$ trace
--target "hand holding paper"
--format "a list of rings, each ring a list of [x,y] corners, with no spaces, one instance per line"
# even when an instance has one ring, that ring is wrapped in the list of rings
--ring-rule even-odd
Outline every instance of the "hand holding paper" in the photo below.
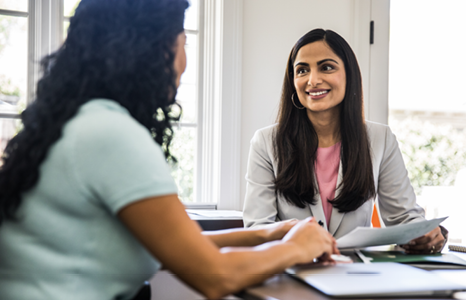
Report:
[[[444,221],[447,217],[404,224],[389,227],[381,228],[358,227],[346,235],[336,240],[338,249],[349,248],[359,248],[373,246],[393,244],[404,244],[429,232],[438,227],[440,223]]]

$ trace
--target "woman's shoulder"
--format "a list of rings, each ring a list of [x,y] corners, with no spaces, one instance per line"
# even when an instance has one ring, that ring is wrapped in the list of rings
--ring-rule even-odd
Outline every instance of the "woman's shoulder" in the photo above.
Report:
[[[127,118],[131,116],[127,109],[122,106],[117,102],[112,100],[106,99],[92,99],[86,103],[81,106],[78,112],[78,117],[91,117],[94,115],[98,115],[104,118]]]
[[[254,134],[253,139],[253,140],[262,139],[270,140],[273,136],[274,131],[277,126],[277,124],[274,124],[267,126],[257,130]]]
[[[366,120],[366,122],[365,122],[368,133],[371,138],[377,137],[381,138],[382,137],[386,138],[385,137],[387,133],[391,133],[390,127],[388,125],[371,121]]]
[[[115,101],[106,99],[93,99],[81,106],[77,114],[69,123],[68,128],[72,128],[82,134],[94,136],[103,134],[107,138],[113,134],[117,135],[117,138],[128,131],[131,135],[135,132],[149,132],[144,127],[131,116],[128,110]]]
[[[257,130],[256,133],[266,134],[273,133],[274,129],[277,127],[278,123],[276,123],[271,125],[270,125]]]
[[[274,124],[257,130],[254,134],[250,141],[251,147],[257,150],[262,149],[262,150],[269,149],[268,152],[273,146],[273,142],[274,138],[273,137],[275,127],[276,129],[276,124]]]
[[[367,120],[365,121],[367,129],[376,130],[386,130],[389,126],[385,124],[380,123],[372,121]]]
[[[393,133],[388,125],[370,121],[366,121],[366,126],[370,143],[371,143],[373,151],[378,148],[383,149],[388,147],[392,147],[397,146],[396,137]]]
[[[110,100],[99,99],[97,100],[92,100],[81,106],[76,116],[67,123],[64,128],[63,142],[68,145],[74,145],[74,147],[83,147],[90,151],[95,150],[97,154],[99,149],[115,149],[111,151],[118,149],[127,150],[131,146],[151,149],[160,147],[154,141],[149,131],[132,117],[128,111],[118,103]]]

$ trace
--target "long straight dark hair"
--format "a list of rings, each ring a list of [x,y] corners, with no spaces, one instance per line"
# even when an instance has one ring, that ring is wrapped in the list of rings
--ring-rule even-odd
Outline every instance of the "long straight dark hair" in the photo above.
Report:
[[[274,133],[274,143],[275,158],[278,162],[277,176],[275,182],[275,192],[283,196],[290,203],[302,208],[309,204],[315,204],[314,196],[318,193],[318,188],[315,184],[315,164],[318,145],[318,136],[307,114],[306,109],[297,109],[293,104],[291,97],[296,91],[294,85],[294,71],[293,67],[297,54],[301,47],[317,41],[324,41],[344,63],[346,75],[346,86],[345,97],[339,105],[339,115],[341,143],[341,159],[343,170],[343,180],[337,188],[341,189],[339,195],[334,199],[329,199],[333,206],[341,212],[354,211],[375,195],[370,145],[365,124],[364,117],[361,73],[356,57],[349,45],[340,35],[330,30],[314,29],[299,39],[291,51],[288,60],[282,90],[281,101],[277,118],[278,124]]]

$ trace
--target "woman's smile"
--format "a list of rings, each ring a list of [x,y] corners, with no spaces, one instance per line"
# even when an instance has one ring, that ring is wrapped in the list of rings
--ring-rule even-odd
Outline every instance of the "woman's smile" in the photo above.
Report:
[[[316,100],[321,99],[327,96],[330,91],[329,89],[312,89],[308,91],[305,92],[310,96],[311,99]]]

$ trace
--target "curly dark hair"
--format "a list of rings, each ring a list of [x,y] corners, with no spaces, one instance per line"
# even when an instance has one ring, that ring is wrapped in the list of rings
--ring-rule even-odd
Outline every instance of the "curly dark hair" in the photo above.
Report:
[[[186,0],[82,0],[71,19],[67,37],[63,45],[54,53],[41,60],[43,75],[37,85],[36,99],[21,115],[23,128],[7,145],[2,158],[3,164],[0,170],[0,224],[7,219],[15,219],[15,214],[21,203],[21,194],[32,188],[39,180],[39,166],[44,160],[51,146],[61,137],[64,124],[76,114],[80,106],[94,98],[104,98],[116,101],[130,112],[131,116],[150,131],[155,142],[162,146],[167,160],[173,159],[169,149],[173,134],[170,122],[179,120],[180,115],[171,112],[171,106],[176,105],[176,76],[174,68],[175,46],[177,36],[183,31],[184,13],[189,4]]]

